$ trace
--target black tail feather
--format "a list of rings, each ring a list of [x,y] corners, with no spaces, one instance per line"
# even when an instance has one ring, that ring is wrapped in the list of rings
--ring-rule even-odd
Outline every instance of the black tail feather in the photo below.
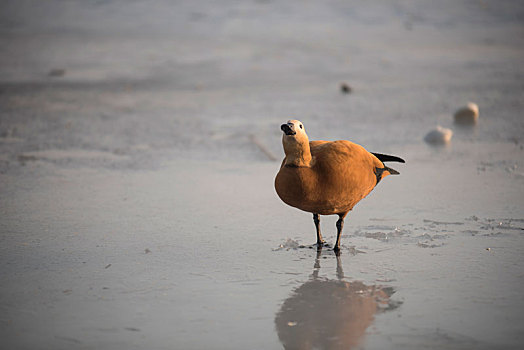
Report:
[[[390,155],[388,155],[377,153],[371,153],[375,156],[381,161],[384,162],[396,162],[405,163],[405,162],[402,158]]]

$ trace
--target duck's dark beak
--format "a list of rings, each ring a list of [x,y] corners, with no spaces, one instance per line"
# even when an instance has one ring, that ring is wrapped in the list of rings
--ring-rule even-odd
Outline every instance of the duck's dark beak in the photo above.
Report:
[[[292,125],[286,124],[282,124],[281,126],[281,130],[287,135],[294,135],[297,133],[293,130]]]

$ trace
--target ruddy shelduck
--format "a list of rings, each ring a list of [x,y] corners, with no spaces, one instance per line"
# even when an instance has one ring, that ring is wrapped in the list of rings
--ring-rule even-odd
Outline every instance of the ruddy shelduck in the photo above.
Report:
[[[369,152],[361,146],[352,142],[344,140],[334,141],[309,141],[303,123],[297,120],[291,120],[280,126],[283,133],[282,139],[285,156],[279,171],[275,179],[275,189],[282,201],[291,206],[312,213],[317,235],[317,246],[321,247],[325,242],[322,237],[320,226],[320,215],[338,215],[339,219],[336,224],[337,230],[337,236],[334,250],[337,256],[340,252],[340,240],[345,217],[361,199],[367,196],[384,177],[391,174],[400,174],[395,170],[385,166],[383,162],[392,161],[404,163],[404,160],[399,157]]]

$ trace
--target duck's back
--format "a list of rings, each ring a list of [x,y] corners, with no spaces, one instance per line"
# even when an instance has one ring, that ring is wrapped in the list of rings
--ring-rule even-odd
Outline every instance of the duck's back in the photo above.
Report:
[[[334,205],[338,208],[343,208],[343,211],[348,211],[374,188],[377,182],[375,172],[375,168],[382,165],[380,161],[361,146],[349,141],[335,141],[333,142],[312,142],[311,151],[314,161],[312,169],[318,176],[318,187],[322,189],[323,196],[330,198]]]
[[[311,167],[288,167],[283,164],[275,181],[275,187],[280,198],[285,202],[290,205],[306,211],[326,215],[344,213],[352,209],[354,205],[368,194],[376,184],[375,168],[383,165],[380,161],[361,146],[348,141],[310,141],[312,160]]]

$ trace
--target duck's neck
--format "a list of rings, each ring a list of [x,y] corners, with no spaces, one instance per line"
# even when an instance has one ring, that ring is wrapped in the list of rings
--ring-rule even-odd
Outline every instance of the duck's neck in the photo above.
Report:
[[[284,135],[283,140],[284,151],[286,155],[285,166],[305,167],[309,167],[311,164],[312,158],[308,139],[304,139],[288,138]]]

